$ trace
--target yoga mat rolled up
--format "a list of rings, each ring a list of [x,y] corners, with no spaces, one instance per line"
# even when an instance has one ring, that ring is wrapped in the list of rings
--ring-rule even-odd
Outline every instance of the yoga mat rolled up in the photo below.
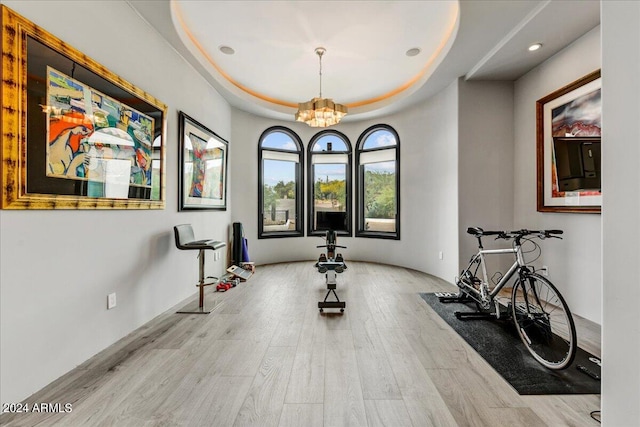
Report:
[[[248,243],[247,239],[243,237],[242,240],[242,262],[249,262],[250,260],[248,250]]]

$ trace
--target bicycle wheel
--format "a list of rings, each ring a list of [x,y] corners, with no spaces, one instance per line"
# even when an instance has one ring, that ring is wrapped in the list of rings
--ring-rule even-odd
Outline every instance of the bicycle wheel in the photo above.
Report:
[[[537,361],[547,368],[557,370],[567,368],[573,361],[576,351],[576,334],[575,325],[569,309],[564,299],[552,283],[537,274],[529,274],[523,279],[516,281],[512,291],[512,314],[519,335],[528,350]]]

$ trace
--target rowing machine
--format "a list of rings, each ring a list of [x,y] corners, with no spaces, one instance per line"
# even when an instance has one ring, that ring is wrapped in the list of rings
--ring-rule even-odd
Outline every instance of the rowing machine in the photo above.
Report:
[[[346,306],[346,301],[340,301],[335,291],[337,275],[343,272],[347,267],[341,254],[336,254],[336,248],[347,248],[344,246],[340,246],[336,244],[337,239],[336,232],[332,230],[328,230],[325,236],[326,244],[317,246],[317,248],[326,248],[326,254],[322,253],[319,257],[318,261],[315,265],[319,273],[324,273],[326,278],[327,292],[323,301],[318,302],[319,311],[322,313],[325,308],[338,308],[342,314]],[[332,292],[335,297],[336,301],[326,301]]]

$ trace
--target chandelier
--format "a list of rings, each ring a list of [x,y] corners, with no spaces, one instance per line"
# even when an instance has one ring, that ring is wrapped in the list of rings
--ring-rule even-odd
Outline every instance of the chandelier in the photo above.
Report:
[[[332,99],[328,99],[322,98],[322,57],[326,50],[324,47],[319,47],[314,50],[319,59],[320,92],[318,97],[314,97],[311,101],[300,103],[295,116],[296,121],[307,123],[310,127],[328,127],[339,123],[342,118],[346,115],[348,111],[347,107],[341,104],[334,103]]]

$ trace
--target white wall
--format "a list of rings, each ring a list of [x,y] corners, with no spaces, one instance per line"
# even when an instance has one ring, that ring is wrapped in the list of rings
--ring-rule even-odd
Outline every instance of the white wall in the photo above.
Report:
[[[471,256],[478,251],[478,240],[465,232],[468,227],[477,226],[487,230],[511,230],[513,226],[513,176],[514,170],[513,155],[514,151],[513,96],[513,82],[465,81],[461,78],[459,82],[459,123],[458,158],[459,188],[458,194],[459,206],[459,271],[466,267]],[[512,255],[486,257],[491,270],[505,272],[515,260]],[[484,248],[504,247],[504,241],[495,242],[493,238],[484,238],[483,243]]]
[[[178,251],[173,243],[172,226],[181,223],[192,223],[197,235],[226,240],[230,216],[229,212],[177,212],[178,110],[182,110],[228,139],[230,135],[230,106],[175,51],[124,2],[92,2],[2,1],[8,6],[168,105],[168,132],[166,136],[166,210],[155,211],[0,211],[1,389],[1,402],[17,402],[33,393],[151,319],[194,293],[197,280],[197,260],[194,252]],[[208,257],[208,274],[219,274],[224,268],[223,260],[215,263]],[[106,297],[111,292],[117,292],[118,306],[112,310],[106,311]],[[88,22],[78,17],[91,17]]]
[[[637,270],[640,265],[640,170],[638,166],[640,158],[640,59],[640,2],[602,1],[601,6],[602,38],[603,143],[602,157],[603,161],[603,333],[602,418],[604,426],[640,426],[640,308],[640,287]]]
[[[457,260],[457,195],[457,81],[422,105],[382,119],[353,123],[342,123],[333,128],[345,134],[354,148],[360,134],[371,125],[381,123],[389,124],[399,133],[401,148],[401,241],[340,237],[340,243],[349,247],[343,252],[347,260],[365,260],[405,266],[427,272],[452,281],[458,269]],[[232,116],[232,137],[237,155],[232,158],[231,168],[233,179],[231,195],[234,208],[232,220],[242,222],[246,236],[250,241],[250,257],[259,263],[314,259],[319,252],[314,246],[322,242],[316,237],[257,240],[257,210],[258,178],[257,174],[258,140],[262,132],[270,126],[279,125],[288,127],[300,136],[306,149],[311,138],[318,130],[299,123],[280,122],[255,116],[234,109]],[[444,251],[444,260],[438,260],[438,251]]]
[[[396,264],[403,265],[432,274],[451,282],[458,272],[458,199],[456,195],[458,190],[458,84],[454,81],[450,86],[430,99],[425,103],[397,115],[400,126],[398,130],[406,142],[403,147],[401,165],[403,172],[402,214],[403,218],[400,257]],[[443,261],[438,258],[439,251],[443,251]]]
[[[536,207],[536,101],[541,98],[591,72],[600,68],[600,27],[597,27],[515,82],[515,113],[514,226],[518,228],[539,229],[564,229],[564,240],[545,240],[542,244],[542,257],[538,261],[539,265],[545,264],[549,267],[550,277],[564,296],[572,312],[595,322],[601,324],[601,216],[597,214],[567,213],[538,213]]]

